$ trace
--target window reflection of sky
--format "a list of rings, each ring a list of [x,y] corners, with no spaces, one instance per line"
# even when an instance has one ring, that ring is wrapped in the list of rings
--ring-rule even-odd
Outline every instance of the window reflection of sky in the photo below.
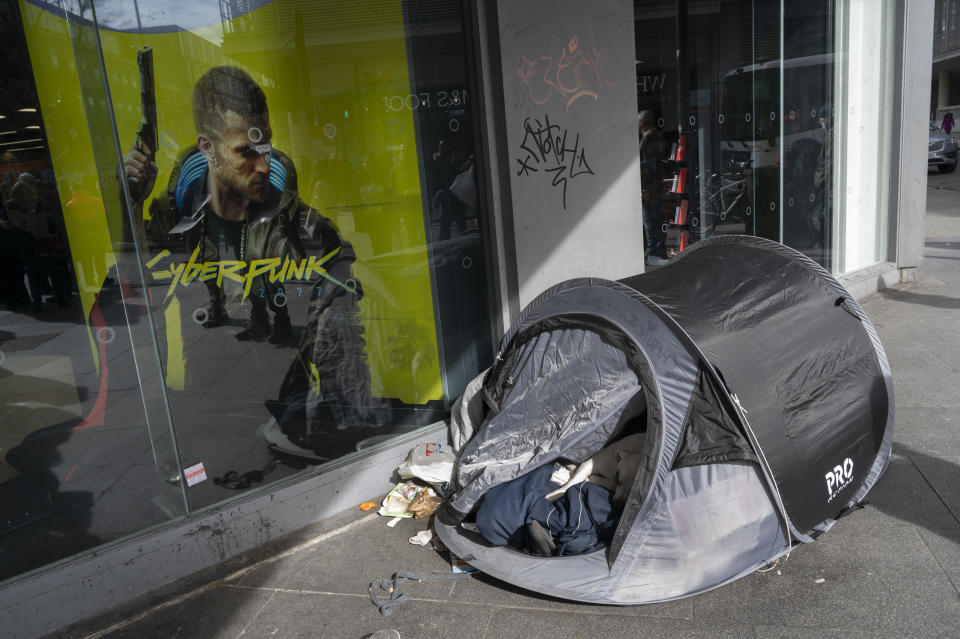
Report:
[[[194,0],[141,0],[137,1],[133,0],[96,0],[95,5],[98,22],[101,28],[126,31],[141,28],[172,26],[179,27],[170,30],[187,30],[216,24],[221,21],[219,3],[207,2],[198,2]],[[138,25],[138,11],[140,24]]]
[[[135,31],[142,29],[169,31],[194,30],[219,24],[225,18],[236,18],[270,3],[274,0],[229,0],[219,2],[190,0],[95,0],[93,4],[100,28],[121,31]],[[28,0],[29,2],[47,10],[60,13],[64,10],[87,19],[91,17],[89,8],[83,7],[88,3],[77,0]]]

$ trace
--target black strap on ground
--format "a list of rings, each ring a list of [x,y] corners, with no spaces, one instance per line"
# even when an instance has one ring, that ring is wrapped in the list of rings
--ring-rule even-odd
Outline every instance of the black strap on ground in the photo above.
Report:
[[[318,460],[310,460],[286,453],[272,444],[267,447],[271,454],[272,458],[262,469],[255,469],[247,472],[229,471],[220,477],[214,477],[213,482],[218,485],[228,489],[245,490],[254,484],[263,482],[267,475],[273,471],[278,464],[301,470],[309,465],[314,465],[322,463]]]
[[[262,482],[267,474],[273,471],[277,464],[277,459],[271,459],[262,469],[249,471],[241,474],[236,471],[229,471],[221,477],[216,477],[213,479],[214,483],[225,488],[235,489],[240,490],[248,488],[253,484]]]
[[[400,582],[407,581],[427,582],[466,579],[472,578],[469,573],[450,573],[443,571],[433,571],[429,574],[421,575],[405,571],[399,571],[393,574],[392,580],[377,579],[370,584],[368,590],[372,603],[377,606],[383,616],[390,616],[398,606],[410,598],[409,594],[401,594],[399,588]],[[378,591],[390,596],[382,600],[378,595]]]

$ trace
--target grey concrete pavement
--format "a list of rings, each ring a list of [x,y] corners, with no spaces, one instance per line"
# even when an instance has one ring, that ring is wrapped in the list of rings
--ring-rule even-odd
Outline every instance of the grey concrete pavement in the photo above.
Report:
[[[895,450],[889,470],[869,496],[869,506],[846,517],[816,543],[796,548],[790,557],[768,572],[753,574],[723,588],[670,603],[619,608],[571,603],[527,593],[482,575],[463,581],[404,584],[401,589],[412,598],[389,617],[383,617],[368,599],[367,586],[376,577],[386,578],[396,571],[450,571],[446,557],[435,550],[412,545],[407,540],[427,524],[409,519],[390,529],[387,520],[355,510],[302,533],[294,547],[266,549],[101,618],[58,634],[62,637],[156,638],[167,637],[236,638],[245,637],[295,637],[359,639],[383,629],[395,629],[402,638],[692,637],[960,637],[960,461],[960,240],[960,172],[951,175],[929,174],[925,256],[920,279],[873,294],[860,301],[877,328],[891,362],[896,398]]]

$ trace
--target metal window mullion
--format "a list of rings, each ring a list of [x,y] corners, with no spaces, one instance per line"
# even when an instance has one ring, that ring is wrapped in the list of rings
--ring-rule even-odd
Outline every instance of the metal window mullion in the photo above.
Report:
[[[173,458],[178,474],[181,478],[180,485],[185,514],[190,515],[190,507],[185,483],[182,479],[182,466],[166,388],[163,382],[164,377],[161,362],[161,357],[153,315],[148,306],[145,314],[150,333],[154,358],[160,382],[161,399],[170,433],[170,444],[173,450]],[[114,111],[94,3],[91,2],[92,25],[105,97],[106,106],[110,120],[118,166],[122,169],[123,155],[116,124],[116,116]],[[121,171],[119,181],[123,194],[125,207],[132,229],[136,229],[136,221],[133,215],[132,201],[127,182]],[[132,237],[141,284],[145,286],[147,281],[142,254],[144,248],[139,245],[138,233],[132,232]],[[132,331],[128,331],[135,363],[139,367],[136,356],[137,348]],[[127,304],[121,286],[121,296],[126,320],[129,328],[130,320],[127,310]],[[141,383],[140,388],[146,418],[150,423],[147,408],[147,400]],[[146,299],[146,289],[144,293]]]

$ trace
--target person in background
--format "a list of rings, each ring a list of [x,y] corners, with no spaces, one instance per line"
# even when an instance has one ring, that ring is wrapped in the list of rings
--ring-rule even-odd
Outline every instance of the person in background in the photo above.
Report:
[[[655,115],[649,110],[643,110],[638,115],[638,123],[640,135],[640,148],[642,207],[645,239],[646,259],[648,264],[657,265],[664,263],[667,258],[665,243],[666,235],[663,229],[664,218],[663,213],[663,181],[662,162],[666,154],[666,143],[663,135],[657,127]]]
[[[944,115],[941,125],[941,128],[945,133],[950,134],[952,129],[954,126],[954,119],[952,113],[949,112]]]
[[[12,204],[16,206],[16,201],[8,200],[0,205],[0,298],[9,311],[17,312],[32,305],[24,283],[25,261],[25,250],[32,252],[32,241],[27,247],[24,236],[30,236],[13,224],[7,213],[7,207]]]

